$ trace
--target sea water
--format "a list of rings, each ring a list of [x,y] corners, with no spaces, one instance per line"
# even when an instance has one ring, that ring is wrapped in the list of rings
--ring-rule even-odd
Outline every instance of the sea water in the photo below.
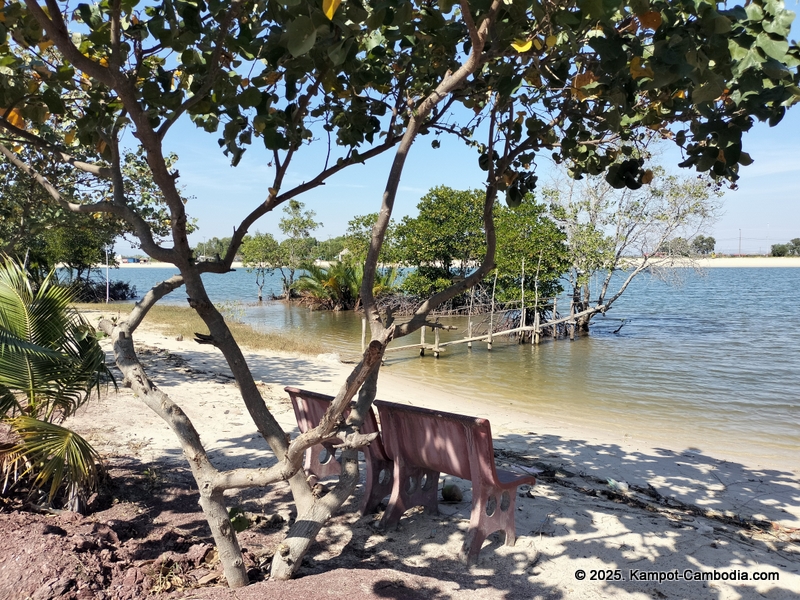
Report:
[[[533,346],[496,337],[491,352],[482,344],[449,346],[438,360],[414,350],[387,354],[386,370],[460,396],[517,407],[541,416],[546,422],[580,425],[632,437],[650,445],[664,445],[734,457],[750,464],[788,464],[800,457],[800,268],[713,268],[702,273],[687,268],[676,272],[680,283],[666,283],[647,275],[639,276],[608,313],[593,320],[591,335]],[[360,349],[361,317],[351,312],[314,311],[277,302],[254,303],[258,295],[253,275],[242,270],[230,274],[203,276],[213,302],[242,301],[246,321],[258,329],[285,332],[314,339],[344,357],[355,357]],[[112,272],[112,278],[131,282],[139,292],[174,273],[174,269],[128,268]],[[443,319],[459,329],[442,334],[442,342],[466,335],[466,318]],[[280,290],[280,278],[272,277],[264,288],[265,297]],[[163,301],[186,305],[186,295],[179,289]],[[419,342],[418,333],[393,343],[401,345]]]

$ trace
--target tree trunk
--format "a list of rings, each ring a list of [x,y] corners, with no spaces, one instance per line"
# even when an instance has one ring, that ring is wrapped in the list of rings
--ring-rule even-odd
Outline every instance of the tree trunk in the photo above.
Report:
[[[286,538],[279,545],[273,559],[271,567],[271,577],[278,580],[287,580],[291,578],[302,563],[303,558],[323,526],[353,493],[359,480],[358,450],[351,449],[342,452],[342,471],[339,481],[332,491],[322,498],[315,500],[309,509],[300,515],[287,534]]]
[[[578,296],[579,300],[576,312],[580,313],[588,309],[590,300],[590,293],[589,284],[585,282],[578,291]],[[595,313],[588,313],[580,316],[577,320],[577,330],[581,333],[588,333],[591,319]]]
[[[180,269],[184,278],[190,306],[195,309],[209,329],[212,343],[221,350],[240,390],[240,394],[249,413],[259,432],[279,460],[283,460],[288,448],[288,437],[269,410],[255,383],[252,373],[239,347],[222,316],[209,299],[199,274],[189,270]],[[289,481],[295,503],[299,514],[304,513],[313,501],[310,488],[301,469]]]
[[[241,587],[247,585],[248,579],[239,545],[225,506],[222,492],[214,492],[210,483],[217,471],[209,461],[196,430],[186,414],[149,380],[136,355],[131,334],[125,321],[115,326],[109,321],[102,321],[100,327],[112,340],[116,362],[123,374],[124,384],[132,389],[137,396],[169,425],[178,439],[200,493],[200,504],[211,529],[229,587]]]

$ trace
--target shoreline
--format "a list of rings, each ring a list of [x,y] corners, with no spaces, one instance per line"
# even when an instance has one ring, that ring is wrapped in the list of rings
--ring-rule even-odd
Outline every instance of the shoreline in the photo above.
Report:
[[[701,268],[800,268],[800,256],[779,257],[767,256],[720,256],[713,258],[709,257],[699,258],[692,261],[685,261],[677,260],[673,268],[684,268],[693,266]],[[149,268],[177,268],[168,263],[154,262],[156,263],[117,263],[117,267],[122,269]],[[241,262],[233,262],[231,269],[241,269],[245,268]],[[95,269],[105,269],[105,265],[96,265]],[[633,258],[629,260],[637,260]]]
[[[652,598],[654,582],[631,580],[632,570],[659,572],[741,572],[748,580],[669,581],[669,597],[748,597],[793,598],[800,583],[800,479],[796,471],[759,468],[682,448],[650,445],[643,440],[625,442],[611,434],[543,420],[510,405],[487,405],[382,371],[377,398],[488,418],[491,423],[497,463],[509,462],[545,469],[534,488],[519,488],[516,503],[516,546],[502,546],[502,537],[487,539],[478,565],[468,570],[456,560],[470,518],[471,484],[449,476],[444,479],[460,487],[465,499],[458,503],[440,503],[438,516],[408,510],[395,533],[375,531],[373,518],[342,512],[328,522],[311,563],[323,566],[295,581],[322,584],[330,576],[324,564],[341,551],[340,568],[349,577],[360,577],[385,564],[385,576],[394,579],[412,577],[414,584],[442,599],[495,599],[515,589],[511,597],[539,597],[537,590],[547,590],[565,599]],[[221,469],[265,466],[275,463],[248,416],[223,357],[214,347],[166,336],[146,321],[133,336],[150,378],[180,406],[195,425],[214,464]],[[176,440],[166,424],[139,402],[127,388],[87,405],[66,424],[83,433],[101,454],[132,457],[145,469],[174,474],[189,471]],[[316,356],[242,349],[266,404],[285,431],[297,435],[295,416],[283,387],[289,385],[329,394],[335,394],[352,368],[330,353]],[[622,570],[622,581],[577,580],[576,570]],[[443,574],[450,566],[469,580],[481,579],[480,585],[441,587]],[[266,581],[245,589],[283,599],[283,584]],[[198,588],[198,598],[234,598],[221,588]],[[776,573],[777,581],[755,581],[755,573]],[[352,600],[376,596],[353,589]],[[241,501],[235,492],[226,495],[231,506]],[[101,311],[90,311],[86,316],[95,323]],[[286,504],[268,510],[291,510]],[[282,487],[267,489],[274,496]],[[108,352],[109,340],[100,340]]]
[[[675,439],[666,444],[663,439],[649,437],[646,431],[638,430],[634,421],[613,431],[568,421],[554,422],[552,416],[537,416],[534,408],[508,402],[498,403],[481,402],[393,374],[383,368],[378,381],[377,399],[488,418],[495,440],[502,440],[499,446],[523,454],[532,452],[560,457],[566,467],[605,478],[609,477],[642,486],[661,486],[684,502],[701,503],[709,500],[702,495],[717,482],[714,471],[727,469],[740,473],[759,473],[763,477],[789,482],[800,499],[800,468],[791,457],[775,461],[750,461],[745,465],[746,448],[737,457],[698,450],[697,445],[708,440]],[[353,366],[342,362],[336,354],[309,355],[267,350],[252,351],[242,347],[256,381],[267,386],[280,397],[286,397],[282,387],[292,386],[335,396]],[[220,353],[210,346],[198,345],[190,339],[179,341],[162,334],[157,326],[145,323],[133,334],[137,344],[160,348],[186,360],[190,367],[211,368],[223,377],[230,377],[228,367]],[[674,494],[674,482],[686,476],[677,474],[682,467],[666,475],[644,466],[653,463],[671,469],[683,461],[706,465],[691,468],[705,482],[695,488],[682,486],[678,494]],[[771,517],[794,527],[800,527],[800,501],[791,506],[787,496],[785,511]],[[287,431],[296,430],[294,415],[290,413],[286,420],[280,421]],[[759,518],[769,518],[765,512]]]

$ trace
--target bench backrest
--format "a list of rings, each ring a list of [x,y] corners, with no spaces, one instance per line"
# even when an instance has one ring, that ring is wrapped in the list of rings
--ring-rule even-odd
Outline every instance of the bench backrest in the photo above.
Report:
[[[490,423],[485,419],[382,401],[374,401],[379,413],[383,442],[390,459],[395,460],[399,457],[417,466],[453,475],[462,479],[474,481],[479,477],[483,481],[497,481]]]
[[[317,426],[335,397],[287,386],[285,390],[290,396],[300,432],[305,432]],[[361,429],[361,433],[370,433],[379,432],[378,424],[373,410],[371,408]],[[388,460],[379,435],[369,446],[370,450],[375,453],[377,457],[383,460]],[[349,416],[350,410],[349,408],[342,413],[345,419]]]

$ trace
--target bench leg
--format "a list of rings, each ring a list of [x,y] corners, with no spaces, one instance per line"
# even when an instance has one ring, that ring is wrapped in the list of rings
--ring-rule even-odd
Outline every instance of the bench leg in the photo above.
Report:
[[[416,506],[422,505],[426,512],[436,514],[438,510],[438,488],[439,472],[411,466],[402,465],[399,461],[395,461],[391,495],[389,503],[380,522],[380,527],[385,528],[396,525],[405,511]]]
[[[313,477],[311,483],[312,487],[318,480],[331,475],[337,475],[341,473],[341,465],[335,457],[336,448],[326,445],[318,444],[305,451],[303,467],[306,473],[307,477]],[[323,450],[327,451],[328,457],[325,463],[320,462],[320,456]]]
[[[473,503],[469,528],[461,552],[461,558],[469,565],[476,563],[483,543],[487,536],[496,531],[503,531],[505,535],[505,546],[514,546],[516,541],[515,524],[515,510],[516,488],[504,490],[497,488],[487,488],[473,482]]]
[[[392,461],[386,461],[366,455],[366,474],[365,489],[359,508],[361,515],[373,514],[384,498],[391,494],[393,485],[393,471],[394,467]]]

